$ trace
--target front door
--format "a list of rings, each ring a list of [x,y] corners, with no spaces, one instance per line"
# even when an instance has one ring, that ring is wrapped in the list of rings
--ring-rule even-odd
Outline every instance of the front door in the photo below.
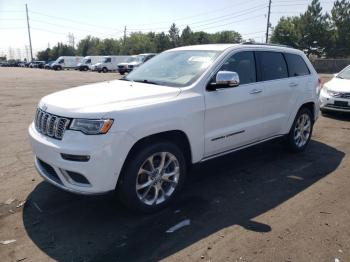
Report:
[[[218,89],[214,91],[206,91],[205,96],[206,111],[205,116],[205,157],[221,153],[254,142],[263,138],[261,134],[264,126],[262,118],[263,114],[264,99],[261,83],[257,82],[256,75],[255,59],[254,52],[250,51],[243,51],[234,54],[228,58],[222,66],[219,71],[230,71],[237,72],[240,78],[240,85],[236,87],[230,87]]]

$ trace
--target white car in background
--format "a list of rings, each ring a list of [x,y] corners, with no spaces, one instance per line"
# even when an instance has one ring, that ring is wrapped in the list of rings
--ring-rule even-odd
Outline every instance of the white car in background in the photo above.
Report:
[[[329,111],[350,112],[350,65],[345,68],[339,73],[334,75],[334,76],[329,82],[325,83],[320,93],[320,108],[322,112]]]
[[[35,157],[35,164],[38,171],[47,181],[60,188],[71,192],[83,194],[98,194],[116,190],[124,204],[138,210],[149,212],[165,206],[177,195],[185,180],[188,167],[192,165],[275,138],[284,136],[290,149],[295,152],[301,152],[306,148],[311,138],[313,125],[317,118],[319,109],[319,77],[303,52],[282,46],[242,44],[217,44],[182,47],[166,51],[156,56],[120,80],[92,84],[61,91],[41,98],[34,119],[29,128],[30,139]]]

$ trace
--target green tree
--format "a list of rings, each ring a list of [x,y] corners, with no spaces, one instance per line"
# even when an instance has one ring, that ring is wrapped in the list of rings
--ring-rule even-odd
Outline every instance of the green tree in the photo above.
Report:
[[[158,54],[159,53],[166,50],[171,48],[172,46],[172,44],[168,35],[167,35],[163,32],[159,33],[158,32],[155,36],[154,42],[155,46],[155,50]]]
[[[209,44],[213,42],[212,39],[212,35],[202,31],[198,31],[200,32],[195,32],[193,33],[194,43],[197,44]]]
[[[99,42],[96,47],[98,55],[117,55],[121,53],[121,47],[122,49],[121,43],[122,42],[114,39],[112,39],[108,38],[110,39],[105,39]]]
[[[176,47],[179,46],[180,43],[179,42],[180,38],[179,33],[179,29],[177,28],[175,23],[173,23],[170,28],[169,31],[169,37],[172,44],[172,47]]]
[[[321,5],[319,0],[312,0],[311,4],[308,7],[306,12],[300,16],[300,32],[301,36],[300,41],[300,46],[304,51],[308,55],[314,55],[321,56],[327,52],[331,46],[332,31],[330,26],[328,14],[323,14]]]
[[[133,55],[143,53],[152,52],[156,52],[156,47],[152,38],[150,35],[142,33],[143,32],[133,32],[135,33],[131,33],[129,37],[127,37],[126,42],[126,46],[127,50],[124,50],[125,54]]]
[[[222,32],[218,32],[213,35],[213,42],[216,43],[238,43],[242,42],[242,37],[238,32],[234,31],[220,31]]]
[[[334,47],[329,52],[332,56],[337,57],[350,57],[350,2],[346,0],[337,0],[334,5],[331,11],[332,24],[334,31]]]
[[[37,59],[41,61],[48,61],[52,58],[50,57],[51,51],[51,49],[49,48],[46,49],[42,51],[39,51],[37,54]]]
[[[61,43],[59,43],[51,49],[49,57],[49,60],[56,60],[58,57],[63,56],[75,56],[75,50],[72,46]]]
[[[295,16],[293,17],[282,17],[274,29],[270,40],[273,43],[283,44],[286,45],[291,46],[295,48],[299,48],[300,46],[299,42],[301,38],[300,31],[300,25],[301,21],[300,17]]]
[[[188,26],[187,26],[182,30],[181,37],[181,45],[187,46],[185,45],[191,45],[195,44],[194,42],[193,33],[190,27]]]
[[[83,56],[92,55],[99,55],[99,49],[100,39],[89,35],[85,38],[79,41],[77,48],[77,55]]]

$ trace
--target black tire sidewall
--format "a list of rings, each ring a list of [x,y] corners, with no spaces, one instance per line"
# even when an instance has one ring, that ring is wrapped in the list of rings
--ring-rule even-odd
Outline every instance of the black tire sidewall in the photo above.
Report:
[[[310,141],[312,136],[313,128],[314,121],[313,116],[311,112],[308,108],[304,107],[298,111],[298,112],[295,118],[292,126],[288,135],[288,140],[289,148],[290,148],[292,152],[301,152],[305,150],[305,149],[308,145]],[[297,121],[302,114],[308,114],[310,118],[311,122],[311,126],[310,135],[306,143],[302,147],[298,147],[295,142],[294,135],[294,131]]]
[[[128,207],[136,211],[140,212],[149,213],[154,212],[168,205],[175,198],[178,193],[182,189],[186,176],[186,163],[184,155],[180,149],[174,144],[167,141],[163,141],[152,144],[149,144],[143,147],[139,150],[131,155],[128,159],[125,167],[121,175],[121,180],[117,187],[117,192],[119,196],[122,203]],[[144,162],[148,157],[157,152],[169,152],[174,155],[177,159],[179,163],[180,171],[179,181],[175,190],[171,196],[161,204],[150,206],[143,203],[139,199],[136,193],[136,180],[139,169]]]

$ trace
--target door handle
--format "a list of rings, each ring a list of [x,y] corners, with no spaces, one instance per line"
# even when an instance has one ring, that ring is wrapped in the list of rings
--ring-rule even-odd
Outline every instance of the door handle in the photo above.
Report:
[[[262,92],[262,89],[254,89],[250,91],[249,94],[257,94]]]
[[[293,82],[289,84],[290,87],[294,87],[298,86],[298,83]]]

